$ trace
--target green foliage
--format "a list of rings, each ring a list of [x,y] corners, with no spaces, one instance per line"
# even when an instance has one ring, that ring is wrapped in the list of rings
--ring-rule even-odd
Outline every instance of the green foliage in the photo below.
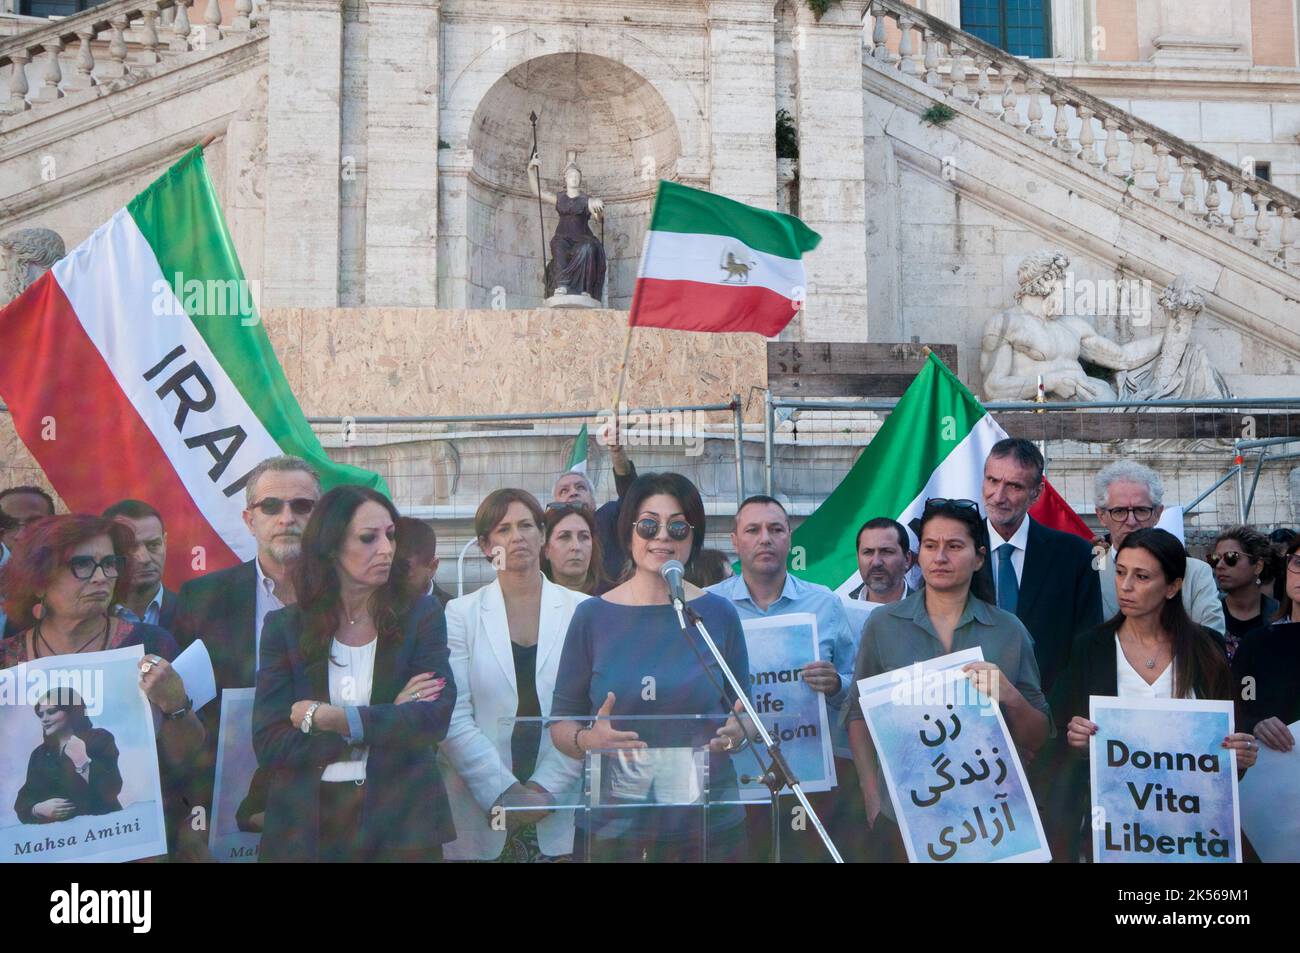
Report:
[[[798,159],[798,138],[794,122],[788,111],[783,108],[776,112],[776,149],[778,158],[787,159]]]
[[[806,0],[806,5],[814,14],[816,20],[820,21],[821,18],[836,0]]]
[[[439,150],[443,149],[447,149],[451,148],[450,143],[440,137],[438,140],[437,147]]]
[[[937,103],[927,110],[921,117],[924,122],[930,123],[936,125],[942,125],[952,120],[956,115],[955,111],[945,104]]]

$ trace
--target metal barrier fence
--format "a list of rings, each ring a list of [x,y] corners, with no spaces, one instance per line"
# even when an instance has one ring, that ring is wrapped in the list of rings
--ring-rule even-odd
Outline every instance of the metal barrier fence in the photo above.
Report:
[[[986,402],[984,406],[1010,434],[1036,440],[1047,459],[1047,477],[1062,496],[1096,529],[1093,476],[1107,464],[1121,458],[1136,459],[1154,468],[1164,479],[1166,506],[1182,505],[1189,545],[1194,553],[1224,526],[1242,521],[1266,530],[1300,524],[1300,397],[1130,402]],[[893,409],[897,401],[786,400],[768,395],[765,400],[763,486],[801,515],[812,511],[842,479]],[[1263,439],[1252,439],[1256,433],[1269,434]]]
[[[1109,462],[1126,456],[1155,467],[1166,483],[1166,505],[1184,505],[1189,545],[1195,554],[1225,525],[1244,521],[1265,529],[1300,525],[1300,403],[1300,397],[1101,404],[1003,402],[984,405],[1010,433],[1038,441],[1048,462],[1048,477],[1065,499],[1095,527],[1092,476]],[[546,501],[566,465],[581,427],[588,424],[590,436],[588,470],[599,504],[616,496],[608,453],[596,438],[605,411],[420,417],[402,416],[309,419],[332,458],[380,473],[387,481],[402,512],[432,522],[439,532],[439,584],[456,592],[459,562],[466,591],[490,579],[492,570],[473,545],[473,515],[484,495],[498,487],[519,486]],[[639,472],[673,470],[689,477],[699,488],[710,517],[707,545],[730,551],[728,536],[737,503],[748,494],[765,491],[786,503],[797,525],[835,489],[892,410],[896,401],[785,400],[764,392],[759,423],[736,396],[730,403],[625,410],[619,417],[626,450]],[[46,482],[38,467],[0,463],[3,485]]]

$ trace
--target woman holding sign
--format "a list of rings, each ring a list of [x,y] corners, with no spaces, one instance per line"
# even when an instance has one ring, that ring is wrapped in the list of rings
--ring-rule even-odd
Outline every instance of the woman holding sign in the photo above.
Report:
[[[157,745],[168,830],[173,832],[189,811],[178,792],[206,736],[203,726],[193,711],[181,676],[169,665],[179,652],[170,634],[154,625],[129,622],[109,612],[112,605],[122,602],[131,590],[132,572],[129,556],[137,544],[133,532],[122,523],[81,514],[45,517],[26,527],[12,542],[12,556],[0,570],[0,591],[5,592],[5,610],[20,632],[0,642],[0,669],[47,657],[89,653],[140,645],[145,652],[139,663],[141,688],[160,716]],[[76,808],[76,799],[56,798],[57,806],[35,804],[32,808],[36,821],[62,820],[82,811]],[[81,753],[75,745],[63,751],[76,763]]]
[[[1233,684],[1223,644],[1214,632],[1191,621],[1180,595],[1187,566],[1186,550],[1176,537],[1162,529],[1136,530],[1124,538],[1116,553],[1115,566],[1119,613],[1101,626],[1080,636],[1072,650],[1070,664],[1054,691],[1054,705],[1070,746],[1085,753],[1098,726],[1077,712],[1088,712],[1090,695],[1152,699],[1184,698],[1234,700]],[[1088,811],[1088,778],[1085,763],[1072,773],[1073,809],[1066,820],[1071,860],[1078,856],[1077,847]],[[1254,736],[1239,731],[1223,739],[1222,747],[1237,750],[1238,773],[1243,773],[1257,758]]]
[[[855,667],[854,682],[966,649],[979,647],[985,659],[962,667],[979,692],[998,701],[1013,739],[1026,758],[1032,757],[1049,735],[1049,718],[1030,635],[1017,617],[996,607],[982,577],[976,576],[988,554],[985,523],[974,500],[929,499],[915,530],[920,541],[918,560],[925,583],[924,588],[895,603],[883,605],[872,613],[865,624]],[[905,861],[907,856],[861,707],[854,704],[847,706],[849,739],[862,788],[872,843],[869,850],[877,861]]]
[[[405,579],[392,571],[398,513],[388,498],[366,487],[343,485],[330,490],[316,504],[302,536],[302,554],[292,567],[297,604],[267,614],[262,636],[253,717],[253,745],[268,788],[259,861],[422,861],[439,859],[442,845],[455,835],[435,757],[437,744],[445,737],[457,695],[450,674],[443,610],[431,596],[410,596]]]

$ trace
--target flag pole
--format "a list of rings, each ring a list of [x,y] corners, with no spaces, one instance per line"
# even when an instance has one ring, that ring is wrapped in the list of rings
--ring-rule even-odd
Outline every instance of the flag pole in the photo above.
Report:
[[[205,150],[207,146],[211,145],[217,137],[215,133],[209,133],[202,138],[198,143],[199,150]]]

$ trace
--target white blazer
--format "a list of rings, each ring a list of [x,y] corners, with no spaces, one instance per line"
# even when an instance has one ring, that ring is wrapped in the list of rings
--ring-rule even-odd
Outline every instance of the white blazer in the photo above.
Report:
[[[472,593],[452,600],[446,606],[447,635],[457,696],[448,734],[439,749],[439,762],[457,833],[457,840],[443,847],[446,860],[491,860],[499,856],[506,842],[505,829],[492,830],[490,810],[503,792],[518,781],[532,780],[551,792],[576,790],[583,764],[556,750],[547,730],[542,730],[536,767],[531,779],[515,778],[512,767],[510,719],[518,713],[518,698],[515,668],[503,595],[498,580]],[[543,717],[549,716],[560,657],[572,614],[587,595],[558,586],[543,577],[536,663],[536,688]],[[537,824],[539,848],[547,855],[556,856],[572,853],[574,833],[573,810],[553,812]]]

